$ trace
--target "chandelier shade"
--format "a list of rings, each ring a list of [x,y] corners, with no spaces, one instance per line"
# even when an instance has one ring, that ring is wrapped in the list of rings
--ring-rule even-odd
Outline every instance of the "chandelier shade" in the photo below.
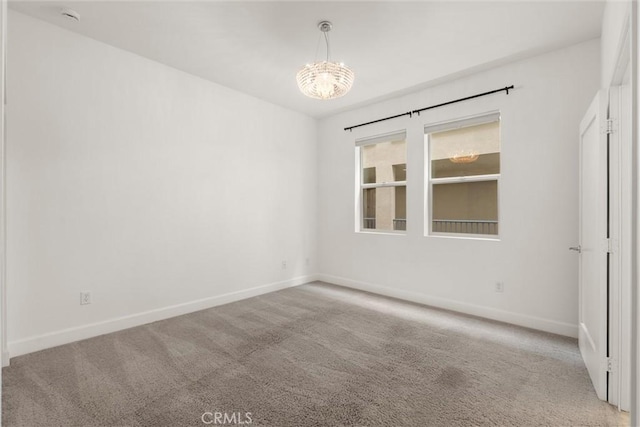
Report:
[[[337,98],[346,94],[352,87],[354,80],[354,72],[342,63],[336,62],[331,62],[329,58],[330,50],[328,33],[332,28],[332,24],[328,21],[322,21],[317,25],[324,36],[326,44],[326,60],[307,64],[300,69],[296,76],[297,83],[300,90],[303,94],[311,98],[325,100]]]
[[[341,63],[324,61],[308,64],[301,68],[297,74],[297,84],[302,93],[311,98],[326,100],[340,97],[347,93],[352,87],[354,80],[354,75],[353,71]]]

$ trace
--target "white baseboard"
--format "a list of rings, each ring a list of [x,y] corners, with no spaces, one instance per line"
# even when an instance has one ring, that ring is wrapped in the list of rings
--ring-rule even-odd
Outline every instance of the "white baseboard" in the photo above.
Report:
[[[435,297],[411,291],[400,290],[325,274],[298,277],[285,281],[268,284],[225,294],[108,320],[30,337],[8,343],[8,352],[1,356],[6,367],[10,358],[85,339],[205,309],[237,301],[319,280],[329,283],[422,304],[486,318],[571,337],[578,338],[578,326],[567,323],[462,302],[443,298]]]
[[[369,292],[417,303],[449,310],[512,324],[574,338],[578,338],[578,326],[568,323],[556,321],[518,313],[506,311],[489,307],[476,305],[449,299],[431,296],[415,292],[390,288],[373,284],[320,273],[317,279],[321,281],[337,285]]]
[[[57,346],[145,324],[241,300],[318,280],[316,275],[298,277],[285,281],[272,283],[243,290],[153,310],[72,328],[65,329],[14,341],[8,343],[9,350],[7,357],[2,359],[7,363],[10,357],[14,357]]]

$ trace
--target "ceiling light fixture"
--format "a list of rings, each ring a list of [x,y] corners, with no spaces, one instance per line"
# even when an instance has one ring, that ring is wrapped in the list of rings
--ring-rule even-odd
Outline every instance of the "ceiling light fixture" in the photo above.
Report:
[[[347,93],[352,87],[354,80],[354,72],[342,63],[329,61],[330,54],[328,33],[332,28],[331,22],[327,21],[322,21],[317,25],[324,36],[326,44],[326,60],[321,62],[317,61],[313,63],[307,64],[299,70],[296,77],[298,86],[302,93],[311,98],[326,100],[340,97]]]

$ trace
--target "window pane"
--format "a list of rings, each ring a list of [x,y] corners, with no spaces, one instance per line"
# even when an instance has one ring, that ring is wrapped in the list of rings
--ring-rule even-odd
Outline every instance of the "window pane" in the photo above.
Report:
[[[404,164],[397,164],[392,166],[394,181],[406,181],[406,163],[402,163]]]
[[[433,184],[432,189],[432,232],[498,235],[498,186],[496,180],[488,181],[441,184]]]
[[[376,181],[376,168],[374,167],[365,167],[367,168],[363,168],[363,183],[367,184],[368,183],[375,183]]]
[[[396,187],[390,187],[363,189],[363,215],[362,228],[366,229],[384,231],[401,231],[406,230],[406,186],[400,186]]]
[[[500,121],[493,122],[440,132],[430,134],[429,139],[430,143],[431,177],[436,178],[468,176],[500,173]]]
[[[374,188],[372,189],[363,189],[363,216],[362,229],[376,229],[376,189]]]
[[[362,173],[363,183],[378,183],[402,181],[406,180],[406,144],[404,140],[399,141],[392,141],[369,145],[361,146],[362,166]]]

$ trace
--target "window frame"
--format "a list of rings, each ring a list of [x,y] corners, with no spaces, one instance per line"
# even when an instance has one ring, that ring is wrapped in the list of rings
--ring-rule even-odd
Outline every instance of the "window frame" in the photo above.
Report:
[[[486,240],[497,241],[501,240],[502,229],[501,224],[501,207],[500,186],[502,167],[502,119],[500,111],[496,110],[480,114],[424,125],[424,162],[425,194],[424,198],[425,204],[424,233],[425,237],[432,237],[455,238],[473,240]],[[484,124],[499,121],[500,141],[500,173],[454,177],[432,178],[431,169],[431,134]],[[496,201],[498,233],[494,234],[439,232],[433,232],[433,185],[446,184],[477,182],[491,182],[496,181],[497,193],[497,201]]]
[[[406,235],[407,233],[405,222],[405,230],[381,230],[369,228],[364,228],[364,214],[365,207],[363,193],[365,189],[396,187],[403,187],[407,188],[407,179],[399,181],[376,183],[363,183],[363,152],[362,148],[366,146],[394,141],[396,137],[401,137],[405,144],[405,150],[408,155],[407,138],[407,134],[406,129],[382,134],[370,137],[358,138],[355,142],[356,174],[356,225],[355,229],[356,233],[375,234]],[[408,169],[408,156],[405,163]]]

